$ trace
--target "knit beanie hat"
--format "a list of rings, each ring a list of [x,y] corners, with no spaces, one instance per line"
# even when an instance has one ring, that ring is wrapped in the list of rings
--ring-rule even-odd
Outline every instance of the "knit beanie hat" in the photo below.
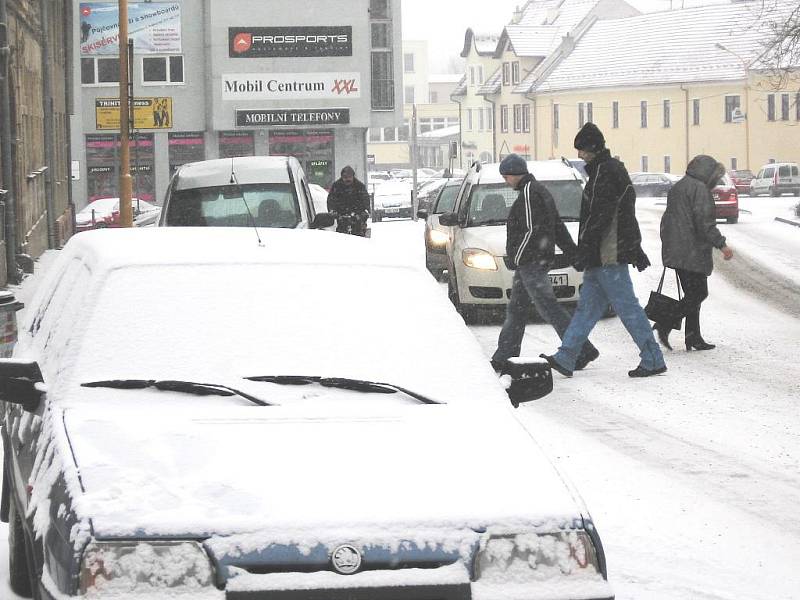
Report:
[[[591,152],[597,152],[605,147],[605,140],[603,134],[595,124],[591,122],[587,122],[579,131],[576,136],[574,142],[574,148],[578,150],[585,150]]]
[[[528,173],[527,164],[523,158],[516,154],[513,153],[508,155],[500,162],[499,171],[501,175],[523,175]]]

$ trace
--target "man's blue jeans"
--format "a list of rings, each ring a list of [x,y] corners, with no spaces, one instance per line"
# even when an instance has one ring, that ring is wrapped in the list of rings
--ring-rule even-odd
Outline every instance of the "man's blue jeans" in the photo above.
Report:
[[[634,292],[628,265],[615,264],[586,269],[578,305],[571,322],[562,339],[562,345],[554,356],[555,360],[565,368],[572,370],[583,345],[594,326],[604,313],[610,303],[640,350],[640,366],[649,370],[665,367],[664,357],[653,335],[650,323]]]
[[[552,325],[562,339],[570,323],[571,316],[555,297],[548,275],[548,268],[534,263],[529,263],[517,267],[514,274],[511,293],[504,323],[499,336],[498,347],[491,359],[501,363],[509,358],[519,356],[523,337],[531,306],[533,304],[540,317]],[[584,352],[590,352],[595,349],[587,339],[582,344]]]

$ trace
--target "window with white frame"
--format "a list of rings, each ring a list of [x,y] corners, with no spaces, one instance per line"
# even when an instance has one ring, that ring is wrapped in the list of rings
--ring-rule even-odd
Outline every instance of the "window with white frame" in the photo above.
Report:
[[[491,108],[487,108],[486,111],[486,115],[487,129],[489,130],[493,130],[494,128],[494,116],[493,109]]]
[[[737,158],[735,157],[730,158],[731,170],[737,170],[738,164]]]
[[[142,57],[142,85],[184,84],[184,79],[183,56],[177,55],[159,57],[157,56],[150,56]]]
[[[668,129],[671,125],[671,101],[668,99],[663,99],[663,127]]]
[[[671,173],[671,156],[666,156],[665,154],[664,159],[664,172],[667,173]]]
[[[586,116],[587,122],[593,122],[593,103],[591,102],[587,102],[586,105]]]
[[[512,83],[516,85],[520,82],[520,65],[518,61],[516,61],[511,64],[512,70]]]
[[[767,121],[775,121],[776,117],[775,94],[767,94]]]
[[[467,123],[467,128],[468,132],[473,130],[473,119],[472,110],[473,109],[470,108],[466,109]]]
[[[649,160],[647,155],[642,155],[641,158],[641,171],[646,172],[649,170]]]
[[[81,59],[81,85],[110,85],[119,83],[119,59],[116,57],[111,58],[101,57],[85,57]]]
[[[478,117],[478,130],[482,132],[485,128],[484,117],[484,111],[481,109],[477,109]]]
[[[521,131],[522,121],[522,106],[516,103],[513,107],[513,130],[516,134]]]
[[[724,119],[727,124],[733,122],[733,116],[735,110],[739,109],[740,105],[740,95],[726,95],[724,100],[725,102],[725,112]]]
[[[508,132],[509,122],[509,109],[508,105],[501,105],[500,110],[501,122],[500,124],[501,132],[506,133]]]
[[[790,95],[787,93],[781,93],[781,120],[787,121],[789,120],[790,106]]]
[[[370,48],[371,62],[370,66],[371,82],[371,109],[376,110],[391,110],[395,108],[392,32],[393,26],[389,0],[370,0],[369,7],[370,29]]]
[[[509,62],[502,62],[502,85],[506,86],[510,85],[511,79],[511,70]]]
[[[640,106],[641,128],[647,128],[648,124],[648,105],[647,101],[641,101]],[[645,171],[647,170],[643,169]]]
[[[530,132],[530,105],[526,104],[522,106],[522,132]]]

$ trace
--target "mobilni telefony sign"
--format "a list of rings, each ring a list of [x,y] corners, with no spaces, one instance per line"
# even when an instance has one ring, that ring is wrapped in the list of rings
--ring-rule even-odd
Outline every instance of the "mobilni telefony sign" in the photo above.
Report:
[[[352,56],[352,26],[321,26],[309,27],[298,27],[229,27],[229,57],[235,58]]]
[[[350,113],[348,108],[331,108],[327,109],[275,109],[253,110],[236,110],[236,126],[283,126],[349,124],[350,120]]]
[[[360,98],[361,76],[358,72],[334,73],[271,73],[263,74],[251,73],[222,75],[222,100],[269,100],[292,99],[325,99]]]

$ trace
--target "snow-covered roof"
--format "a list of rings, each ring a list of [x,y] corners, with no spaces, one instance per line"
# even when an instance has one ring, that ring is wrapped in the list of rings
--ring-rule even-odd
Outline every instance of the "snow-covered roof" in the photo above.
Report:
[[[460,82],[464,75],[460,73],[441,73],[437,74],[431,74],[428,78],[428,82],[432,84],[435,83],[456,83]]]
[[[758,69],[757,59],[764,50],[763,42],[769,38],[770,22],[784,15],[791,3],[778,1],[777,9],[771,11],[758,2],[744,2],[728,5],[717,5],[654,13],[620,19],[597,21],[577,42],[573,51],[543,79],[533,84],[534,89],[545,92],[572,89],[711,81],[724,81],[744,79],[746,66]],[[531,89],[531,80],[540,74],[533,74],[526,82]]]
[[[459,124],[447,127],[435,129],[428,132],[423,133],[418,136],[419,138],[432,139],[444,138],[449,136],[458,135],[460,128]]]
[[[466,75],[463,75],[459,81],[455,88],[451,93],[451,97],[462,96],[466,95],[467,87],[467,80]]]
[[[496,51],[499,35],[480,33],[476,33],[472,28],[468,28],[465,33],[464,45],[460,57],[467,57],[474,46],[476,53],[480,56],[486,56],[493,55]]]
[[[563,33],[561,27],[548,25],[540,26],[526,26],[510,25],[505,28],[504,35],[510,42],[517,57],[541,57],[549,55],[559,44]]]
[[[555,13],[564,0],[530,0],[523,9],[522,15],[517,24],[524,25],[542,25],[546,23],[549,17],[553,17]]]
[[[489,95],[494,94],[500,91],[502,75],[502,68],[498,67],[491,76],[486,79],[476,92],[479,95]]]

